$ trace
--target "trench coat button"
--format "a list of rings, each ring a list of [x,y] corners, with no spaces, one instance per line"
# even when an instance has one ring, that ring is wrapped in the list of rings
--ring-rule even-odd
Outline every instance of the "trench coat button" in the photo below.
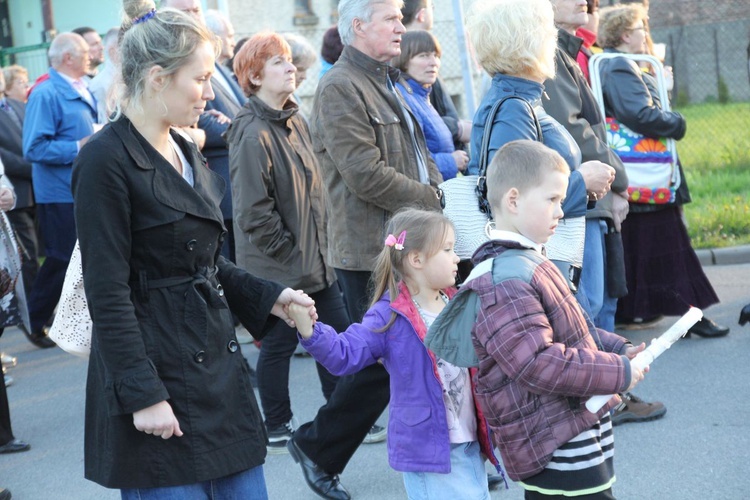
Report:
[[[185,246],[188,251],[193,251],[195,248],[197,244],[197,240],[193,239],[192,239],[188,241]]]
[[[205,359],[206,355],[205,351],[201,350],[202,351],[199,351],[194,354],[194,358],[195,362],[199,363],[203,363]]]
[[[235,340],[230,340],[227,346],[228,351],[232,353],[235,353],[238,349],[238,342]]]
[[[224,292],[223,287],[221,284],[218,284],[216,288],[220,297],[222,297],[224,296]]]

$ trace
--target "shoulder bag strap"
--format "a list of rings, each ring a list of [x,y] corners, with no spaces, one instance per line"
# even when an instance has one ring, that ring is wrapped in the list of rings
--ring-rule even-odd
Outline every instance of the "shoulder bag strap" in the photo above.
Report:
[[[499,109],[504,102],[510,99],[514,99],[519,100],[526,104],[534,121],[537,134],[537,142],[543,142],[543,138],[541,125],[535,113],[532,105],[525,99],[518,96],[511,95],[506,96],[494,103],[486,119],[482,139],[478,164],[479,167],[477,180],[476,193],[481,211],[490,215],[490,208],[487,199],[487,191],[486,174],[488,159],[489,142],[493,123],[496,115]]]
[[[479,176],[482,177],[486,175],[486,171],[488,160],[488,154],[490,137],[492,129],[492,125],[499,109],[504,102],[510,99],[520,100],[527,105],[534,122],[537,134],[537,142],[543,142],[543,138],[541,125],[535,113],[532,105],[525,99],[519,96],[511,95],[505,97],[494,103],[486,119],[482,139],[480,151],[480,157],[478,162],[479,170]]]

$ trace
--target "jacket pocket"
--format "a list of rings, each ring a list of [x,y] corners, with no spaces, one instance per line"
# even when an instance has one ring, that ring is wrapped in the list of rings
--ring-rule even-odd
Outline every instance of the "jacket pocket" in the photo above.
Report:
[[[401,120],[396,113],[391,109],[386,107],[380,108],[372,107],[368,107],[367,112],[369,119],[375,133],[377,143],[385,159],[390,155],[401,152],[401,135],[400,131],[401,125]]]
[[[433,422],[431,409],[429,405],[391,406],[389,417],[389,435],[388,444],[393,463],[405,464],[403,463],[418,464],[431,463],[435,461],[437,452],[434,431],[435,422]],[[439,425],[445,425],[444,421]]]

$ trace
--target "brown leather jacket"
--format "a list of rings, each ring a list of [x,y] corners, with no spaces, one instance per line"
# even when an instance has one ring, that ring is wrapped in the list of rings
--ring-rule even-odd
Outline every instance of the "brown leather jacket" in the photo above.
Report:
[[[383,246],[385,223],[393,213],[404,207],[418,207],[440,210],[436,189],[442,178],[427,149],[423,135],[413,115],[409,112],[415,129],[412,133],[397,94],[388,88],[388,78],[395,84],[400,74],[396,69],[374,60],[351,46],[346,46],[339,60],[326,74],[317,88],[310,120],[314,151],[318,157],[330,201],[331,217],[328,228],[328,263],[336,268],[361,271],[372,271],[375,259]],[[427,166],[430,185],[421,183],[413,136]]]

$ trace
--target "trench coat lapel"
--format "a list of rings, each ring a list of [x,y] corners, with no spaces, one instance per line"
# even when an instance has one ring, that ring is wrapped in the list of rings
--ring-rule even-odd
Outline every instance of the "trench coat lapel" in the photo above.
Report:
[[[144,145],[145,140],[139,140],[140,135],[127,118],[123,117],[112,124],[138,168],[145,170],[153,170],[153,191],[156,199],[175,210],[188,213],[197,217],[214,220],[223,225],[223,219],[219,204],[226,188],[224,179],[210,170],[194,144],[189,142],[176,131],[171,131],[172,136],[180,147],[193,168],[194,176],[194,187],[190,186],[182,177],[161,158],[155,150]]]

